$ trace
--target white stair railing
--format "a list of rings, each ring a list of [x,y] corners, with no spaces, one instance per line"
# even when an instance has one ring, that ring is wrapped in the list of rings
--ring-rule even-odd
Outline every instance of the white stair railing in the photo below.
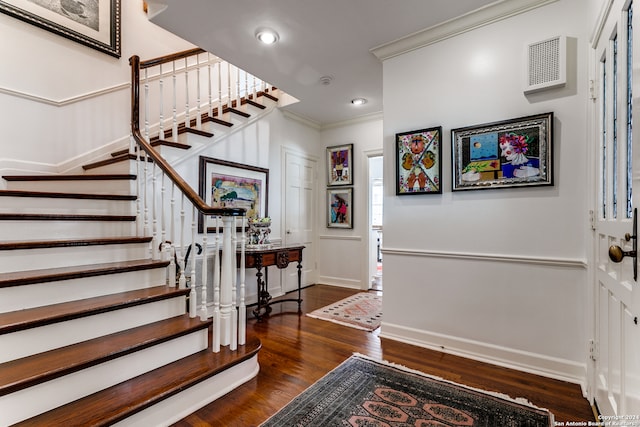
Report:
[[[245,209],[212,208],[199,195],[152,146],[153,140],[168,140],[178,143],[181,133],[195,130],[204,132],[205,123],[215,118],[219,120],[226,108],[239,108],[250,99],[255,102],[258,97],[272,90],[270,85],[200,49],[187,51],[146,61],[134,55],[130,60],[132,73],[131,150],[137,156],[138,234],[153,236],[149,255],[155,259],[163,258],[170,261],[167,282],[169,286],[189,287],[189,316],[204,319],[213,316],[212,351],[220,351],[220,345],[235,349],[246,342],[246,316],[244,272],[244,232],[238,242],[236,234],[237,218],[241,223],[241,230],[245,229]],[[208,239],[206,227],[202,236],[197,233],[199,216],[215,217],[215,237]],[[202,240],[201,268],[199,278],[196,269],[196,247],[198,237]],[[237,250],[240,254],[240,284],[237,283]],[[208,300],[208,277],[212,279],[212,301]],[[197,287],[200,287],[201,303],[198,308]],[[144,118],[139,116],[143,104]],[[166,85],[164,80],[170,80],[172,84]],[[189,251],[189,265],[185,259]],[[171,111],[171,116],[167,118],[166,111]],[[210,314],[209,304],[214,308]],[[213,251],[207,247],[212,243]]]

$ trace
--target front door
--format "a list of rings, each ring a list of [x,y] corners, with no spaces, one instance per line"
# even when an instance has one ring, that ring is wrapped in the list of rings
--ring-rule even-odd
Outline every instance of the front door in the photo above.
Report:
[[[640,75],[632,75],[640,65],[639,40],[634,34],[640,26],[633,15],[632,4],[629,0],[613,0],[606,16],[599,27],[593,42],[593,124],[595,155],[595,187],[593,216],[594,236],[593,339],[591,343],[590,392],[603,416],[611,416],[622,425],[640,425],[640,420],[628,420],[623,417],[640,415],[640,327],[637,320],[640,315],[640,284],[634,277],[635,258],[629,253],[620,260],[622,253],[632,251],[634,243],[633,217],[640,198],[640,146],[637,141],[640,136],[640,97]]]

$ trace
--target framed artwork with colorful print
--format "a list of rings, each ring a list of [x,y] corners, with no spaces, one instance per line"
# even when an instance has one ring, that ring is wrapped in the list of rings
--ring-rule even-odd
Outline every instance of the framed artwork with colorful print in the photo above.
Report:
[[[453,191],[499,188],[553,185],[552,162],[553,112],[506,120],[487,124],[471,126],[452,130]]]
[[[327,158],[328,186],[353,185],[353,144],[347,144],[345,145],[326,147]]]
[[[442,156],[441,150],[442,136],[442,127],[434,127],[401,133],[396,134],[396,195],[425,194],[441,194]]]

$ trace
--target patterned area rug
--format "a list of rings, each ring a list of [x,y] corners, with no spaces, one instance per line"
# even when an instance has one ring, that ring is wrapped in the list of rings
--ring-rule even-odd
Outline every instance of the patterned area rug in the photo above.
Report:
[[[362,292],[307,314],[311,317],[329,321],[363,330],[372,331],[376,329],[380,326],[382,317],[382,296],[366,292]]]
[[[384,362],[377,362],[360,355],[354,355],[309,388],[264,423],[260,427],[305,426],[402,427],[440,427],[463,426],[512,427],[548,427],[554,425],[552,413],[519,400],[514,400],[499,394],[483,392]]]

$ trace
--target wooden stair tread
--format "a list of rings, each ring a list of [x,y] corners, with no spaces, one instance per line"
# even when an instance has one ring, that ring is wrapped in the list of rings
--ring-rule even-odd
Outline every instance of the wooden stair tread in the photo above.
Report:
[[[213,320],[201,321],[198,317],[192,318],[185,314],[101,337],[0,364],[0,396],[8,394],[106,362],[167,341],[171,339],[187,335],[195,331],[208,328]]]
[[[190,145],[178,142],[157,139],[150,144],[154,147],[160,146],[164,146],[176,148],[186,150],[190,149],[192,147]]]
[[[0,313],[0,334],[8,333],[89,316],[120,309],[189,294],[189,289],[178,289],[163,285],[154,287],[73,301],[10,312]]]
[[[0,220],[42,220],[49,221],[47,220],[58,221],[135,221],[136,217],[133,215],[106,215],[84,214],[58,214],[26,213],[0,213]]]
[[[248,336],[246,345],[239,347],[235,352],[223,347],[219,353],[212,353],[210,349],[204,350],[119,384],[19,423],[14,426],[73,425],[109,426],[151,406],[236,365],[249,359],[258,353],[261,346],[260,340],[254,336]]]
[[[70,247],[103,245],[124,244],[146,243],[151,241],[153,237],[118,237],[114,238],[77,239],[59,240],[33,241],[0,241],[0,250],[32,249],[45,248]]]
[[[3,273],[0,277],[0,288],[7,287],[72,279],[84,277],[90,277],[109,274],[114,274],[132,271],[167,267],[169,261],[145,260],[134,260],[96,264],[83,265],[53,268]]]
[[[83,170],[88,170],[121,162],[126,161],[130,161],[139,160],[136,154],[126,152],[126,153],[111,157],[107,159],[95,162],[88,164],[82,166]],[[149,162],[153,162],[151,158],[142,156],[141,158]]]
[[[74,193],[50,192],[18,190],[0,190],[0,196],[17,197],[28,197],[51,198],[89,199],[108,200],[119,201],[117,200],[128,201],[133,201],[138,198],[134,195],[106,194]]]
[[[71,174],[67,175],[14,175],[2,176],[7,181],[85,181],[108,180],[135,180],[137,179],[136,175],[130,174],[100,174],[90,175],[78,174],[74,175]]]

